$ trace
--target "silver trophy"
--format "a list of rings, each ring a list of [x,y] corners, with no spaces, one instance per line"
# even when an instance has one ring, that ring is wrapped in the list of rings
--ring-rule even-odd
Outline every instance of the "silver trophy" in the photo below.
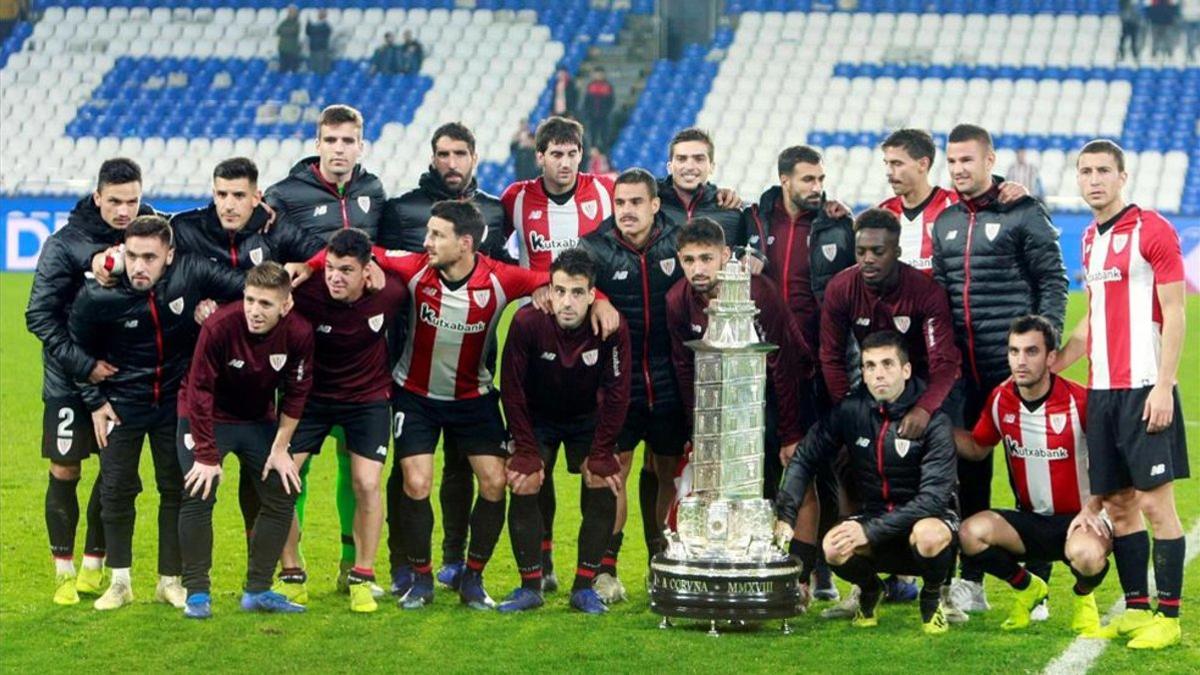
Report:
[[[766,354],[778,347],[758,341],[753,319],[758,312],[750,295],[750,274],[733,260],[718,275],[718,296],[708,306],[709,325],[703,338],[686,343],[695,351],[695,403],[691,473],[691,493],[681,499],[676,515],[676,530],[665,532],[666,550],[652,557],[649,586],[651,610],[664,616],[662,627],[667,627],[670,617],[708,620],[715,636],[717,621],[753,621],[769,619],[786,619],[802,612],[803,600],[798,578],[799,566],[773,543],[774,510],[770,501],[763,499],[764,409],[766,390]]]

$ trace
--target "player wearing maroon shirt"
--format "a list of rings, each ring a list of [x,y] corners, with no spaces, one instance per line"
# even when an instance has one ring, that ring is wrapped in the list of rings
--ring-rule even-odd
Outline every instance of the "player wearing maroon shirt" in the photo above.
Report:
[[[954,344],[953,324],[945,291],[925,275],[899,260],[902,252],[899,243],[901,229],[895,214],[877,208],[864,211],[855,221],[855,252],[857,264],[835,275],[828,285],[821,311],[821,338],[820,357],[823,377],[832,400],[836,404],[848,394],[853,373],[847,358],[847,350],[851,339],[861,342],[870,332],[895,329],[904,337],[915,375],[926,382],[927,388],[916,406],[907,414],[898,431],[901,436],[910,439],[919,437],[933,412],[941,408],[959,375],[960,355]]]
[[[301,317],[292,313],[290,277],[281,265],[267,261],[247,273],[243,302],[225,305],[203,323],[189,371],[183,381],[178,402],[177,451],[186,482],[179,519],[184,585],[188,593],[184,615],[190,618],[211,617],[210,578],[213,539],[212,516],[225,453],[236,454],[258,495],[259,508],[252,523],[247,574],[241,606],[247,611],[300,612],[305,609],[270,590],[272,576],[291,526],[300,479],[288,449],[312,384],[313,333],[310,325]],[[276,421],[275,396],[281,388],[283,392]]]
[[[506,236],[516,235],[520,264],[527,269],[548,271],[550,263],[560,252],[574,247],[583,236],[594,230],[613,213],[613,186],[609,178],[578,172],[583,153],[583,126],[577,121],[560,117],[550,117],[539,124],[535,134],[536,158],[542,170],[542,176],[512,184],[502,193],[501,200],[505,212]]]
[[[387,252],[376,257],[383,269],[395,272],[409,289],[411,304],[405,347],[392,373],[398,388],[393,403],[395,418],[395,449],[403,475],[404,497],[398,523],[402,526],[406,553],[415,575],[411,588],[401,599],[401,606],[415,610],[433,601],[433,582],[430,557],[433,516],[429,501],[434,453],[440,434],[448,435],[467,456],[479,482],[479,493],[471,514],[467,566],[458,588],[463,603],[483,611],[495,606],[483,587],[482,573],[498,539],[504,520],[505,461],[509,453],[499,402],[484,356],[486,344],[508,302],[531,295],[547,282],[548,274],[496,262],[476,252],[486,228],[478,208],[469,202],[445,201],[434,204],[426,232],[425,253]]]
[[[1072,628],[1079,634],[1095,638],[1101,624],[1093,592],[1108,571],[1107,557],[1112,545],[1111,525],[1101,516],[1101,498],[1091,495],[1088,474],[1088,447],[1083,434],[1086,415],[1086,391],[1080,385],[1050,373],[1058,356],[1059,333],[1048,320],[1034,314],[1015,320],[1010,328],[1008,357],[1012,378],[992,391],[972,434],[956,431],[960,455],[973,459],[984,458],[1002,441],[1017,509],[983,511],[968,518],[961,526],[960,541],[964,556],[989,573],[1008,582],[1016,591],[1016,599],[1002,628],[1008,630],[1028,627],[1032,610],[1048,596],[1047,582],[1031,567],[1021,567],[1020,560],[1065,561],[1075,576]]]
[[[336,425],[342,427],[351,457],[351,478],[357,504],[354,523],[355,561],[348,575],[351,611],[370,612],[378,608],[370,588],[374,583],[374,563],[383,517],[380,482],[389,442],[391,385],[386,330],[408,299],[408,290],[398,278],[385,279],[381,289],[367,292],[367,267],[372,255],[371,241],[363,231],[351,228],[337,232],[318,258],[324,273],[299,285],[294,294],[297,311],[313,325],[315,337],[314,385],[291,446],[296,463],[302,467],[312,455],[319,454],[322,443]],[[299,533],[297,522],[282,558],[282,572],[276,589],[302,605],[306,602],[305,578],[297,548]]]
[[[1156,649],[1178,644],[1182,637],[1178,619],[1185,554],[1185,541],[1173,494],[1173,481],[1189,476],[1185,431],[1176,380],[1185,332],[1185,286],[1183,260],[1177,232],[1160,214],[1124,203],[1121,193],[1126,181],[1123,149],[1109,140],[1093,140],[1083,147],[1077,160],[1077,181],[1095,219],[1085,233],[1082,247],[1090,310],[1064,348],[1059,367],[1064,368],[1086,353],[1090,361],[1087,436],[1091,457],[1089,472],[1093,491],[1104,496],[1104,505],[1114,524],[1114,557],[1125,598],[1126,612],[1106,626],[1106,637],[1131,636],[1129,648]],[[1146,570],[1151,552],[1144,520],[1154,531],[1154,568],[1158,597],[1157,613],[1150,613]]]
[[[800,407],[810,405],[807,396],[801,396],[801,383],[812,376],[812,354],[795,325],[775,284],[765,276],[756,275],[751,278],[751,296],[759,310],[755,324],[760,339],[779,347],[767,357],[770,386],[768,390],[765,497],[773,500],[782,472],[804,434]],[[680,230],[677,239],[678,255],[684,278],[675,283],[667,297],[667,321],[670,332],[672,359],[688,426],[692,423],[694,407],[694,353],[685,343],[703,337],[708,321],[706,310],[710,301],[717,296],[718,283],[717,275],[731,259],[732,253],[721,227],[716,221],[703,217],[692,220]]]
[[[498,606],[502,613],[530,609],[543,605],[541,551],[543,528],[538,492],[554,488],[543,479],[554,470],[560,444],[566,447],[568,472],[582,475],[582,521],[579,532],[578,562],[570,601],[573,608],[588,613],[602,613],[608,610],[592,587],[615,524],[617,504],[632,453],[616,453],[616,438],[623,425],[629,400],[631,364],[629,331],[623,321],[616,333],[601,339],[586,325],[596,296],[594,263],[585,251],[574,249],[563,252],[551,265],[551,316],[531,306],[517,312],[506,338],[501,384],[502,400],[515,448],[506,468],[512,496],[508,527],[523,584]]]

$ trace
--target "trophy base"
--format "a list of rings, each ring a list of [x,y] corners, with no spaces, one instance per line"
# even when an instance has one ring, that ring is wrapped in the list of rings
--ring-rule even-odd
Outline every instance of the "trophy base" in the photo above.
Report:
[[[802,594],[799,584],[799,565],[787,557],[765,562],[712,561],[675,559],[662,552],[652,558],[648,586],[651,611],[666,617],[710,621],[724,620],[757,621],[789,618],[802,613]]]

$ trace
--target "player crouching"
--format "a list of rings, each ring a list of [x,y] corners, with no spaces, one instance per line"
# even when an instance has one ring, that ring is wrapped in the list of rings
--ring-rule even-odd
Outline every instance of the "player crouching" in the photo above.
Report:
[[[861,588],[860,607],[852,625],[865,628],[878,626],[878,607],[884,588],[878,575],[882,572],[920,575],[924,582],[918,599],[925,634],[945,634],[949,628],[940,601],[941,588],[951,569],[957,517],[950,507],[955,484],[956,458],[950,420],[937,411],[919,439],[900,439],[895,430],[924,390],[923,382],[911,378],[912,369],[902,337],[893,331],[880,331],[867,336],[861,344],[863,384],[833,410],[829,418],[813,426],[787,467],[777,502],[777,539],[784,547],[793,537],[791,525],[819,463],[832,460],[842,446],[848,448],[850,469],[861,490],[862,509],[830,530],[822,542],[827,562],[837,575]]]
[[[975,514],[963,523],[960,538],[964,557],[976,561],[983,570],[1011,584],[1017,595],[1002,628],[1008,631],[1029,626],[1031,611],[1048,596],[1047,582],[1018,563],[1023,560],[1066,561],[1075,577],[1072,630],[1085,637],[1099,637],[1100,619],[1093,592],[1108,571],[1107,557],[1112,548],[1112,528],[1101,512],[1101,497],[1089,495],[1087,446],[1084,434],[1087,392],[1082,386],[1050,372],[1058,355],[1058,331],[1042,316],[1025,316],[1013,322],[1008,339],[1008,359],[1013,378],[994,389],[970,438],[958,438],[962,456],[972,459],[985,458],[995,444],[1002,441],[1017,506],[1016,510],[989,510]]]

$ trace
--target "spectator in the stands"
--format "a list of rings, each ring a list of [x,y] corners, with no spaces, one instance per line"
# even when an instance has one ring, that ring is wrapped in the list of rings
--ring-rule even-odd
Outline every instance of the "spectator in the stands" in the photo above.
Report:
[[[536,149],[534,133],[531,129],[527,118],[522,118],[517,130],[514,134],[510,143],[510,152],[514,159],[514,172],[516,181],[526,180],[537,177],[541,172],[536,164]]]
[[[308,39],[309,57],[310,68],[313,73],[324,75],[330,71],[332,66],[332,54],[331,50],[332,34],[332,28],[327,19],[327,10],[321,8],[318,12],[318,17],[316,21],[309,21],[306,25],[305,32]]]
[[[1008,167],[1005,177],[1008,181],[1021,184],[1027,188],[1031,196],[1040,200],[1044,199],[1044,191],[1038,166],[1029,159],[1026,149],[1019,149],[1016,154],[1016,160]]]
[[[605,69],[596,67],[586,89],[583,107],[582,121],[588,134],[592,137],[590,145],[599,146],[602,151],[607,151],[609,144],[610,117],[615,105],[615,98],[613,86],[607,79]]]
[[[277,26],[276,33],[278,40],[278,60],[280,72],[293,72],[299,69],[302,56],[300,37],[300,29],[299,10],[294,4],[287,8],[285,19]]]
[[[404,40],[401,49],[401,63],[400,72],[407,74],[416,74],[420,72],[424,57],[424,49],[421,43],[414,38],[410,30],[405,30],[403,36]]]
[[[1182,0],[1180,8],[1181,18],[1186,35],[1187,55],[1188,60],[1194,62],[1200,62],[1200,0]]]
[[[1178,35],[1180,23],[1180,8],[1177,0],[1150,0],[1146,12],[1146,16],[1150,24],[1152,41],[1152,56],[1156,59],[1162,60],[1169,59],[1175,47]]]
[[[608,158],[597,146],[592,146],[589,151],[589,155],[587,167],[587,172],[596,175],[608,175],[613,173],[612,167]]]
[[[395,36],[393,32],[386,32],[384,39],[384,44],[376,49],[371,60],[371,74],[394,75],[402,73],[402,57],[400,48],[395,42]]]
[[[554,94],[552,110],[553,115],[573,118],[577,115],[578,97],[578,92],[570,72],[565,68],[559,67],[554,76]]]

